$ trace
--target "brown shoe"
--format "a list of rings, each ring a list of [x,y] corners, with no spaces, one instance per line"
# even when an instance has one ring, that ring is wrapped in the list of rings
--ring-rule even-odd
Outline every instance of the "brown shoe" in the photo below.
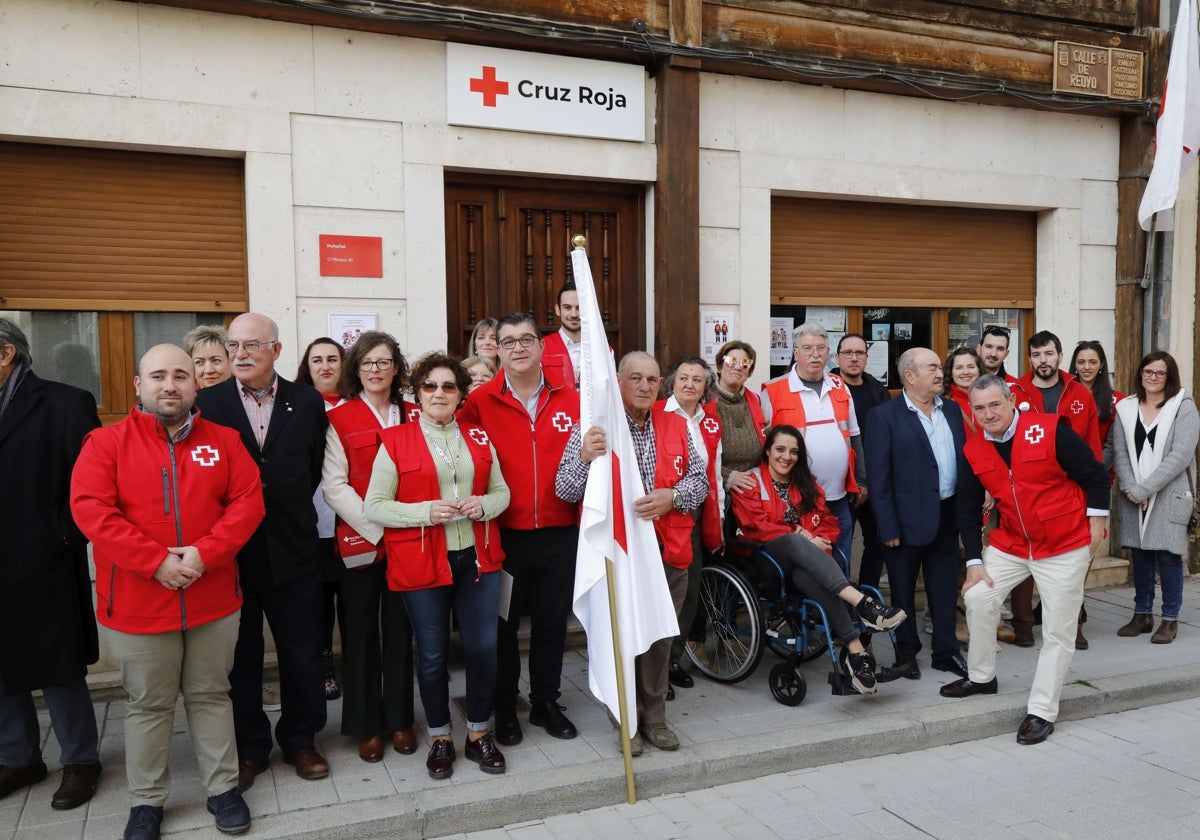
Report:
[[[998,625],[996,637],[998,641],[1009,644],[1011,644],[1015,642],[1016,635],[1012,627],[1006,624]]]
[[[285,762],[295,766],[297,776],[303,779],[310,780],[322,779],[328,776],[329,770],[327,760],[314,748],[310,747],[298,750],[290,756],[285,756]]]
[[[1154,625],[1154,619],[1153,614],[1145,614],[1135,613],[1130,621],[1125,625],[1118,629],[1117,634],[1122,637],[1135,637],[1142,634],[1152,632]]]
[[[51,805],[54,810],[70,810],[88,802],[95,793],[102,768],[100,762],[89,764],[64,764],[61,784],[52,797]]]
[[[1033,627],[1033,622],[1025,621],[1021,621],[1014,619],[1012,622],[1014,633],[1014,639],[1013,644],[1019,647],[1032,647],[1034,644]]]
[[[46,766],[40,757],[36,761],[23,767],[12,767],[0,764],[0,800],[24,787],[31,786],[40,782],[47,778],[48,771]]]
[[[253,786],[256,776],[264,772],[268,769],[269,765],[267,761],[255,759],[243,759],[238,761],[238,786],[244,791]]]
[[[1176,639],[1178,620],[1163,620],[1160,625],[1151,638],[1151,642],[1155,644],[1169,644]]]
[[[473,740],[468,736],[464,748],[464,757],[478,764],[483,772],[491,774],[503,774],[506,769],[505,757],[496,746],[490,733],[485,733],[481,738]]]
[[[456,757],[454,743],[450,738],[435,738],[432,743],[426,763],[429,776],[434,779],[447,779],[453,774],[453,764]]]
[[[372,737],[360,739],[358,750],[360,759],[369,763],[377,763],[383,759],[384,745],[384,740],[382,735],[377,735]]]
[[[406,755],[410,755],[416,752],[417,746],[417,739],[414,730],[410,729],[396,731],[392,733],[392,741],[394,750],[399,753]]]

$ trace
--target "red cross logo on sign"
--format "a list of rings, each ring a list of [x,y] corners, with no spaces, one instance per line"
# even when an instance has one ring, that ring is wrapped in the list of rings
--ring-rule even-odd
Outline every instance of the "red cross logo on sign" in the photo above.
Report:
[[[489,444],[489,438],[484,430],[476,427],[469,430],[468,435],[475,443],[481,446],[485,446]]]
[[[563,433],[569,433],[573,425],[573,421],[569,415],[563,411],[559,411],[552,417],[552,423],[555,429]]]
[[[1072,414],[1078,415],[1082,413],[1085,407],[1083,403],[1079,400],[1076,400],[1071,403],[1070,408]]]
[[[705,431],[711,434],[716,434],[719,430],[719,423],[713,418],[707,417],[701,421],[701,425]]]
[[[509,82],[496,79],[496,67],[484,65],[482,69],[481,78],[470,78],[470,91],[482,94],[482,103],[484,107],[497,107],[497,95],[509,95]]]
[[[1045,433],[1043,428],[1040,424],[1036,424],[1029,427],[1026,431],[1024,436],[1027,441],[1032,444],[1038,444],[1043,438]]]
[[[207,445],[202,445],[192,450],[191,457],[194,461],[205,467],[209,467],[220,461],[220,456],[218,450],[211,446]]]

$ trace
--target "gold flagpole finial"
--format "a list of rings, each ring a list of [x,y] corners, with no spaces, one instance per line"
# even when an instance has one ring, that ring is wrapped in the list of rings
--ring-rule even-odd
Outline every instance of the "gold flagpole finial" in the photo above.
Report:
[[[577,234],[572,239],[572,245],[576,248],[581,248],[586,249],[587,241],[586,237],[581,234]]]

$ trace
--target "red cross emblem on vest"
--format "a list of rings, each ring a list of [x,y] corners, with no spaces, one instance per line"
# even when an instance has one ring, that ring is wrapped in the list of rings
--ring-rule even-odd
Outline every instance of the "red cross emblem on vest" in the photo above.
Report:
[[[418,420],[420,415],[420,408],[417,406],[413,406],[408,409],[407,418],[410,422],[414,422]]]
[[[1043,438],[1045,434],[1043,427],[1039,424],[1036,424],[1029,427],[1025,432],[1024,437],[1031,444],[1038,444]]]
[[[565,412],[559,410],[552,418],[552,424],[555,429],[563,433],[569,433],[573,425],[573,419]]]
[[[203,445],[197,447],[191,451],[191,456],[192,460],[205,467],[211,467],[220,460],[219,451],[210,445]]]
[[[477,427],[469,429],[468,435],[475,443],[481,446],[487,446],[489,443],[489,439],[486,432],[482,429]]]
[[[713,417],[707,417],[701,421],[701,425],[704,430],[711,434],[716,434],[719,430],[719,424]]]
[[[821,515],[817,513],[813,513],[810,517],[811,528],[815,528],[818,527],[822,519]]]
[[[678,476],[683,476],[684,474],[683,464],[684,460],[683,456],[675,456],[673,464]]]
[[[1080,400],[1074,400],[1070,406],[1071,413],[1077,415],[1081,414],[1084,410],[1085,406]]]

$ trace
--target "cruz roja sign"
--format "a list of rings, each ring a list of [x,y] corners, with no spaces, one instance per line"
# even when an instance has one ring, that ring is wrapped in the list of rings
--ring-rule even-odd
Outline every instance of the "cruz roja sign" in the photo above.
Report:
[[[447,87],[447,122],[451,124],[533,132],[637,141],[645,140],[645,71],[641,66],[449,43],[446,47]]]

